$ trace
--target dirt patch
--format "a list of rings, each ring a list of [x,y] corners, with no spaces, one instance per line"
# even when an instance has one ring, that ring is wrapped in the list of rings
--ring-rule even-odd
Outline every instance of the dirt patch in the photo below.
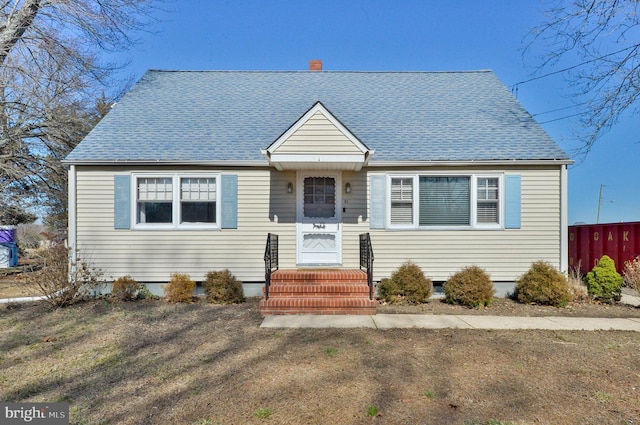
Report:
[[[30,273],[24,272],[32,267],[27,265],[8,269],[0,269],[0,298],[7,298],[26,297],[34,295],[32,288],[28,284],[27,280]]]
[[[640,424],[640,332],[430,330],[424,329],[375,330],[371,329],[262,329],[257,298],[237,306],[170,305],[158,300],[122,303],[97,300],[54,311],[42,303],[0,308],[0,399],[7,401],[66,401],[71,403],[71,423],[76,424],[417,424],[486,424],[493,419],[493,424]],[[439,302],[420,306],[442,315],[440,308],[456,308]],[[468,313],[484,314],[484,309]]]
[[[490,306],[478,309],[448,304],[438,299],[432,299],[429,303],[416,305],[382,305],[378,307],[377,313],[396,314],[426,314],[449,315],[484,315],[507,316],[543,317],[550,316],[584,317],[599,318],[640,318],[640,308],[622,303],[610,304],[605,304],[594,302],[573,302],[565,307],[557,307],[528,304],[522,304],[508,298],[495,298]]]

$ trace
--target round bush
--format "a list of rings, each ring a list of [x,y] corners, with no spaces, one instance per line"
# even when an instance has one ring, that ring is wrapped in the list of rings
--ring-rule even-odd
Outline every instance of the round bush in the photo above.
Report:
[[[189,303],[193,301],[193,291],[196,285],[195,283],[188,274],[173,273],[169,282],[164,288],[165,296],[168,303]]]
[[[567,280],[564,275],[548,263],[540,261],[532,264],[529,270],[516,281],[514,296],[518,302],[527,304],[532,303],[562,307],[567,305],[572,299],[572,295]]]
[[[218,303],[227,304],[244,302],[245,298],[243,292],[242,282],[235,277],[230,271],[226,269],[222,271],[212,271],[206,274],[206,279],[203,283],[204,288],[207,301],[211,303]]]
[[[458,304],[473,308],[477,308],[487,306],[492,302],[495,291],[489,275],[481,268],[477,266],[469,266],[459,271],[453,275],[444,283],[443,288],[445,296],[445,302],[452,304]]]
[[[392,303],[407,303],[411,304],[428,302],[433,292],[433,285],[432,280],[426,277],[420,267],[411,261],[407,261],[402,265],[388,278],[382,279],[378,287],[378,299]]]
[[[390,303],[399,303],[404,302],[402,298],[399,294],[400,292],[397,285],[395,281],[389,278],[383,278],[377,286],[377,296],[379,300],[384,301]]]
[[[114,298],[124,301],[134,300],[138,298],[138,293],[142,286],[134,279],[130,275],[126,275],[118,278],[113,283],[111,295]]]
[[[624,282],[623,278],[616,270],[614,261],[605,254],[585,277],[585,281],[589,294],[595,299],[603,302],[612,303],[621,299],[621,289]]]

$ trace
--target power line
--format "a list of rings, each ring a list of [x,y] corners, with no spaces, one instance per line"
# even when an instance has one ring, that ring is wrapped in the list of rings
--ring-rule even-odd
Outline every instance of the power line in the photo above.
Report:
[[[546,121],[539,122],[540,125],[557,121],[574,117],[581,115],[583,114],[581,113],[578,113],[574,114],[557,118],[548,120]]]
[[[550,76],[565,72],[579,67],[588,64],[608,57],[614,55],[621,53],[625,51],[639,48],[640,44],[630,46],[619,50],[578,64],[559,70],[555,71],[542,75],[518,82],[509,87],[517,92],[517,86],[523,84]]]
[[[551,113],[560,111],[577,107],[587,104],[587,102],[583,102],[578,104],[560,108],[543,112],[537,113],[532,115],[533,117],[537,116]]]
[[[525,84],[534,81],[554,75],[566,72],[590,63],[595,62],[620,53],[630,50],[640,48],[640,44],[635,44],[608,54],[597,57],[566,68],[551,72],[518,82],[510,86],[509,87],[516,98],[518,97],[519,85]],[[587,104],[589,102],[583,102],[578,104],[570,106],[555,109],[538,113],[531,115],[534,117],[577,107]],[[582,113],[577,113],[575,114],[569,115],[545,121],[539,122],[540,125],[579,116]]]

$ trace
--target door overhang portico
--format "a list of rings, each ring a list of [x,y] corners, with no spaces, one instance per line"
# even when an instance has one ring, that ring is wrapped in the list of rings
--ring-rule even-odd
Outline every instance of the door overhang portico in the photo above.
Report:
[[[287,130],[262,153],[273,167],[280,171],[296,171],[296,265],[301,266],[342,266],[342,171],[358,172],[366,165],[373,152],[353,134],[321,103],[317,102],[307,111]]]
[[[293,156],[287,155],[279,155],[275,154],[270,159],[270,164],[274,166],[278,171],[295,170],[324,170],[347,171],[359,171],[366,162],[366,158],[362,155],[358,156],[352,155],[297,155]]]
[[[359,171],[367,163],[373,152],[354,135],[332,114],[327,110],[321,102],[317,103],[303,115],[286,131],[263,152],[270,164],[280,171],[289,170],[312,170]]]

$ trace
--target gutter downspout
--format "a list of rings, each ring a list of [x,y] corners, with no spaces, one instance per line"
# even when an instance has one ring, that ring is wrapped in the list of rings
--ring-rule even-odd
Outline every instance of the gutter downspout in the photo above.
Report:
[[[561,165],[560,182],[560,271],[566,274],[569,272],[568,267],[568,170],[567,165]]]
[[[76,176],[76,166],[71,164],[68,174],[68,246],[70,250],[70,276],[74,276],[77,259],[77,213],[76,215],[77,208],[76,185],[77,187]]]

